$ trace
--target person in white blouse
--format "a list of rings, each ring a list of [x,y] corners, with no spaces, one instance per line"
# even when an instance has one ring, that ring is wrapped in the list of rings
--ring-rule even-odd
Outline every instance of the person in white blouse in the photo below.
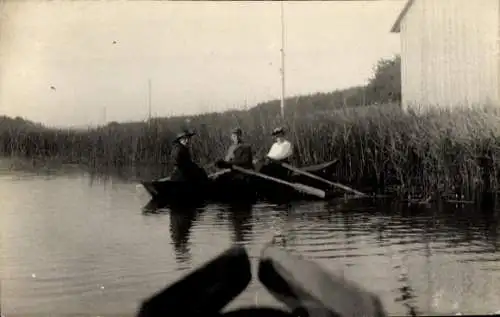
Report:
[[[290,159],[293,154],[293,147],[292,143],[285,138],[285,133],[283,127],[274,129],[272,134],[275,138],[275,142],[271,147],[266,157],[272,160],[279,161],[286,161],[288,164]]]
[[[265,158],[264,164],[259,168],[259,172],[274,177],[282,179],[287,179],[290,174],[289,170],[281,166],[278,162],[291,163],[292,158],[294,154],[294,149],[293,145],[290,141],[285,138],[285,132],[284,128],[280,127],[273,130],[272,135],[275,139],[275,141],[271,147]]]

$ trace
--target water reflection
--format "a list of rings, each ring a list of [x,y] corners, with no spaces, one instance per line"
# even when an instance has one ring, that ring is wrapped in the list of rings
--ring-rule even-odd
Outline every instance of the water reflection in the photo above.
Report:
[[[414,289],[410,285],[410,280],[407,274],[402,274],[398,280],[401,285],[398,289],[400,296],[395,299],[395,302],[401,302],[407,309],[407,316],[418,316],[417,308],[415,307],[414,300],[416,297]]]
[[[253,228],[252,223],[252,204],[232,204],[225,207],[225,211],[229,213],[229,219],[233,230],[232,241],[234,243],[240,243],[249,240]]]
[[[78,177],[57,176],[51,177],[13,177],[14,171],[0,180],[0,237],[2,244],[0,277],[2,281],[2,308],[6,313],[60,315],[83,311],[94,315],[129,314],[135,310],[137,301],[180,277],[179,267],[190,269],[200,265],[233,243],[243,243],[252,254],[257,254],[274,233],[280,245],[309,257],[332,271],[341,270],[344,274],[380,296],[391,315],[475,313],[490,313],[500,309],[498,305],[500,276],[499,228],[498,213],[484,213],[474,205],[441,204],[428,207],[367,200],[337,201],[326,203],[306,203],[277,206],[268,204],[219,206],[211,205],[201,211],[194,208],[165,208],[152,201],[144,207],[145,217],[140,211],[150,196],[137,192],[135,185],[113,178],[110,186],[88,186],[88,173]],[[234,302],[236,306],[254,304],[258,292],[258,303],[273,305],[273,299],[256,282]],[[103,183],[106,178],[93,178]]]
[[[283,205],[278,205],[273,208],[274,216],[274,225],[275,223],[274,234],[272,240],[276,246],[280,246],[284,248],[289,247],[289,243],[294,240],[294,228],[293,224],[294,218],[299,217],[306,216],[302,213],[294,213],[294,209],[291,205],[287,204],[281,204]],[[279,225],[276,224],[278,221]]]
[[[170,236],[174,251],[176,263],[182,268],[189,264],[191,260],[190,248],[191,242],[190,240],[191,230],[199,215],[203,210],[196,206],[184,205],[186,206],[172,205],[168,206],[152,199],[147,204],[142,207],[142,213],[145,215],[169,215],[169,226]]]
[[[191,258],[190,253],[190,235],[192,226],[198,215],[198,210],[193,207],[171,207],[169,212],[170,218],[170,234],[174,248],[176,261],[180,265],[190,263]]]
[[[499,252],[499,248],[498,244],[500,239],[499,240],[498,232],[499,226],[499,219],[500,213],[495,213],[497,214],[489,214],[482,217],[482,219],[485,225],[484,224],[484,229],[482,233],[484,236],[486,240],[492,247],[495,252]]]

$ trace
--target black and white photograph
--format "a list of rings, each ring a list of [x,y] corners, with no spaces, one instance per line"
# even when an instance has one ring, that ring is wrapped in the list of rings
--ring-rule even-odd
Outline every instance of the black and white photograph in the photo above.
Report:
[[[357,317],[491,315],[500,314],[500,139],[500,0],[327,0],[323,1],[219,0],[0,0],[0,317],[158,317],[162,316],[291,317]]]

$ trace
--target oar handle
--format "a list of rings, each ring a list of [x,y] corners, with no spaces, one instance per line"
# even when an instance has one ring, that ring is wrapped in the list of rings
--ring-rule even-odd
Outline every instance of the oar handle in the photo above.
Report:
[[[219,171],[218,171],[214,173],[208,175],[209,178],[213,178],[212,179],[224,174],[225,174],[231,171],[231,169],[224,169]]]
[[[251,175],[259,177],[279,183],[286,185],[293,186],[293,184],[280,179],[275,178],[267,175],[250,170],[245,169],[240,167],[236,165],[233,165],[231,168],[237,171]]]
[[[208,175],[208,178],[214,178],[227,173],[231,170],[229,169],[225,169],[218,171]],[[156,180],[160,182],[165,181],[167,181],[171,179],[171,177],[169,176]],[[215,165],[215,163],[211,163],[202,168],[205,170]]]
[[[284,162],[274,161],[286,168],[299,174],[303,174],[304,175],[323,182],[328,184],[354,193],[360,196],[369,196],[366,194],[361,192],[344,185],[338,183],[332,182],[313,174],[299,169],[292,166]]]
[[[316,188],[301,184],[296,184],[292,183],[276,178],[260,173],[250,170],[242,168],[236,165],[232,165],[232,169],[246,174],[251,175],[258,177],[288,186],[293,188],[296,190],[308,193],[308,194],[317,196],[325,199],[326,195],[325,191]]]

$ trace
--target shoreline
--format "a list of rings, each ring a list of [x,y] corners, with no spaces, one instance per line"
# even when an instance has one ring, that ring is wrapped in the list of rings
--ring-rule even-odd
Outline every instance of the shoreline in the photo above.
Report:
[[[140,175],[155,174],[154,168],[131,166],[104,168],[95,168],[74,164],[67,164],[60,161],[43,160],[39,160],[38,163],[42,162],[49,163],[48,165],[31,165],[32,160],[20,158],[8,158],[0,157],[0,172],[5,171],[15,171],[51,175],[55,176],[60,175],[66,175],[69,173],[83,173],[92,178],[108,180],[109,179],[115,178],[128,183],[137,183],[147,178]],[[346,192],[344,198],[350,200],[355,199],[394,199],[399,203],[407,203],[410,205],[415,205],[426,206],[431,204],[444,202],[460,205],[478,204],[478,200],[471,200],[464,196],[460,197],[459,194],[453,193],[429,195],[425,196],[420,192],[414,192],[414,195],[406,196],[402,195],[398,189],[391,188],[383,192],[377,191],[376,188],[365,187],[357,188],[356,189],[366,193],[368,197],[360,197]],[[335,199],[342,199],[340,196]],[[497,191],[493,193],[496,196]]]
[[[287,117],[284,121],[274,117],[258,118],[254,112],[244,112],[237,114],[200,115],[191,118],[188,127],[198,132],[192,143],[193,158],[202,166],[206,166],[224,155],[229,145],[229,130],[235,126],[243,128],[245,141],[252,145],[257,157],[266,152],[272,142],[270,131],[277,125],[285,126],[288,132],[287,137],[297,146],[300,166],[316,164],[336,159],[340,161],[333,173],[335,181],[357,189],[371,188],[378,194],[397,193],[398,197],[412,199],[419,194],[423,196],[449,194],[458,195],[459,200],[474,200],[484,193],[496,193],[499,188],[499,166],[494,157],[500,155],[500,109],[489,107],[449,110],[431,110],[424,114],[406,113],[396,104],[382,105],[339,109],[326,113],[297,117]],[[170,167],[168,160],[173,136],[188,124],[175,118],[171,119],[156,119],[149,125],[142,123],[122,123],[88,131],[49,130],[33,132],[2,134],[0,155],[22,157],[38,164],[49,161],[86,167],[91,171],[98,171],[136,169],[150,170],[151,178],[168,174]],[[146,177],[146,173],[137,173],[133,177]]]

